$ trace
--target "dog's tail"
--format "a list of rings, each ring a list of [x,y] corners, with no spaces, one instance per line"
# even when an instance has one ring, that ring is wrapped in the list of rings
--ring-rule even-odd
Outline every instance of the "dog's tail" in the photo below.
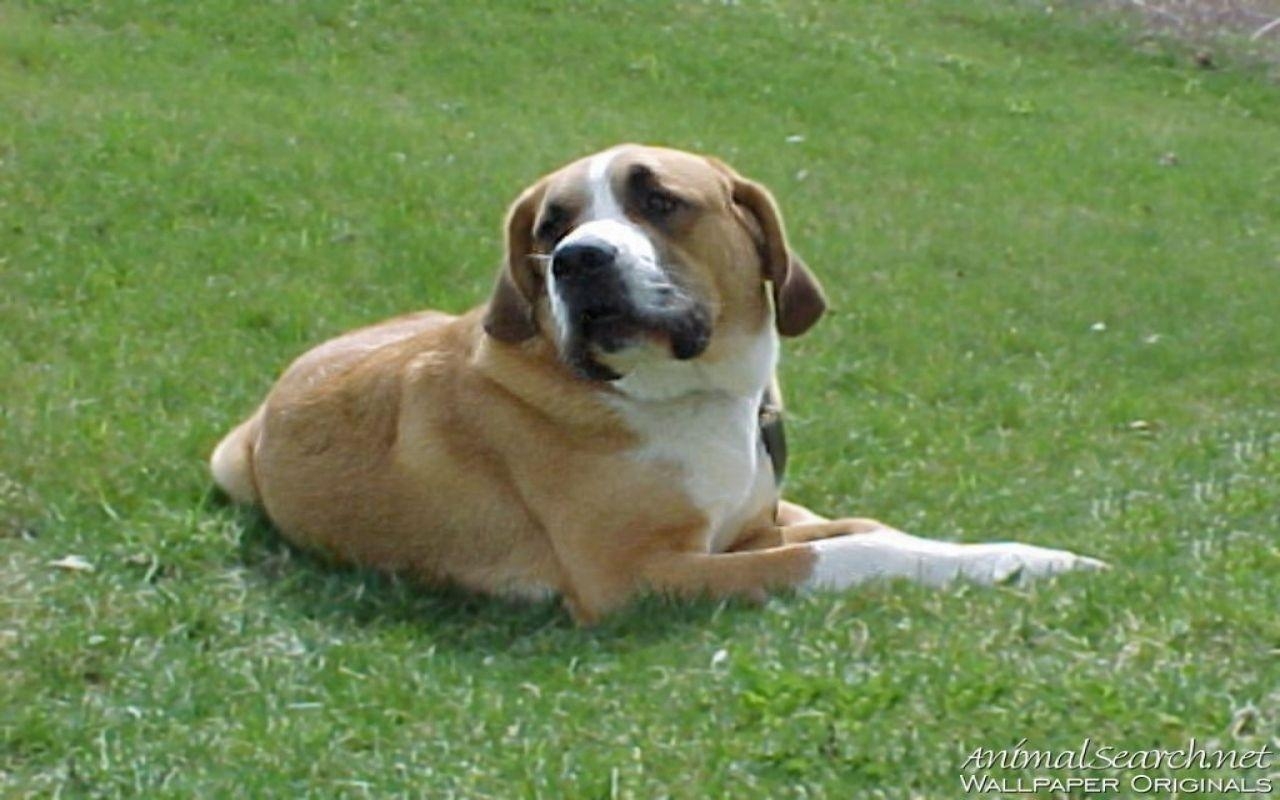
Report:
[[[234,502],[244,504],[259,504],[260,498],[254,476],[253,459],[259,431],[262,412],[261,408],[226,435],[214,450],[210,460],[210,468],[215,482]]]

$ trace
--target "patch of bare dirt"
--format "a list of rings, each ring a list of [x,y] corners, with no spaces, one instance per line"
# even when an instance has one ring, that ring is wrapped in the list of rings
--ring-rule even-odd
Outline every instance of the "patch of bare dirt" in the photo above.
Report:
[[[1271,65],[1273,75],[1280,76],[1280,0],[1076,0],[1080,5],[1101,12],[1113,12],[1125,15],[1146,34],[1172,37],[1191,45],[1194,51],[1191,57],[1203,68],[1214,68],[1225,57],[1258,59]]]

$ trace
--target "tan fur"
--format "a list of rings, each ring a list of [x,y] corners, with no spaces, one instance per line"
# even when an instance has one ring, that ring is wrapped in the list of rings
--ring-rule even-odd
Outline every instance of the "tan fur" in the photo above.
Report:
[[[258,411],[217,446],[211,464],[215,480],[235,501],[259,503],[286,538],[349,562],[409,574],[427,583],[451,582],[479,591],[531,596],[559,592],[578,621],[592,622],[646,588],[682,595],[754,595],[771,588],[797,585],[810,574],[816,555],[801,542],[850,531],[791,504],[764,509],[746,524],[727,553],[707,553],[707,517],[691,503],[669,466],[627,457],[640,443],[609,400],[617,392],[607,384],[579,379],[562,363],[552,343],[541,269],[530,234],[541,202],[553,195],[568,203],[581,196],[585,162],[578,162],[539,181],[520,197],[508,217],[508,255],[491,303],[457,317],[431,311],[404,316],[333,339],[302,356],[287,369]],[[780,270],[777,247],[785,247],[779,219],[745,220],[759,209],[743,208],[735,198],[736,175],[695,155],[633,146],[619,156],[618,171],[639,160],[651,165],[665,183],[700,202],[703,211],[666,241],[717,309],[712,345],[701,358],[709,363],[740,356],[721,332],[756,331],[771,322],[765,281]]]

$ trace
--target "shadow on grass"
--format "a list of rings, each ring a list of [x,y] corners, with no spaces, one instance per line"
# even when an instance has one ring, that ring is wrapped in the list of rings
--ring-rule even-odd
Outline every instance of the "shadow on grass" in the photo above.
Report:
[[[759,610],[744,603],[703,600],[690,602],[646,596],[593,628],[578,628],[558,599],[532,602],[490,597],[455,588],[427,587],[402,577],[339,564],[285,541],[262,511],[235,506],[216,496],[206,500],[206,512],[232,515],[239,529],[239,561],[261,579],[266,592],[301,616],[337,626],[377,627],[412,626],[433,644],[464,651],[526,653],[585,646],[618,652],[707,629],[714,621],[759,614]]]

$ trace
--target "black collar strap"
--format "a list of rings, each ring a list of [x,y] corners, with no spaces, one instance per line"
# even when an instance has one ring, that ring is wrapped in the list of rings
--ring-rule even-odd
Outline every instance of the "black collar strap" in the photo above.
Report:
[[[784,478],[787,458],[787,451],[782,406],[770,386],[763,394],[759,411],[759,422],[761,439],[772,463],[773,471],[776,485],[780,486]]]

